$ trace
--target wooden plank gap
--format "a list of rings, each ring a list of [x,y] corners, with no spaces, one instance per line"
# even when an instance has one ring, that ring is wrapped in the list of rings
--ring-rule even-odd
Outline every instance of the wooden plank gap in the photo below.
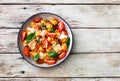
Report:
[[[14,27],[16,28],[10,27],[0,27],[0,29],[20,29],[20,27]]]
[[[0,52],[0,54],[20,54],[20,52]]]
[[[0,3],[0,5],[120,5],[120,3]]]
[[[65,79],[70,78],[80,78],[85,79],[83,78],[90,79],[95,78],[93,79],[102,78],[120,78],[120,76],[108,76],[96,77],[85,77],[81,76],[83,77],[0,77],[1,78],[15,78],[13,79],[18,78],[67,78]]]

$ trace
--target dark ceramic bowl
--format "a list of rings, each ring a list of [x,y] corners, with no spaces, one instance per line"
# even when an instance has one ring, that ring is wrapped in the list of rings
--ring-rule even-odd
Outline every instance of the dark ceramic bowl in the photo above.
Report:
[[[25,21],[22,26],[19,32],[18,37],[18,47],[21,54],[24,59],[29,63],[35,66],[40,67],[50,67],[55,66],[59,64],[65,60],[68,56],[69,55],[72,48],[73,42],[73,37],[72,32],[69,25],[68,24],[63,18],[55,14],[46,12],[41,12],[43,13],[39,13],[32,16]],[[65,28],[67,31],[70,38],[70,43],[66,56],[62,59],[57,61],[57,63],[53,65],[48,65],[44,63],[45,64],[36,64],[35,61],[34,61],[30,58],[24,55],[23,52],[24,46],[22,45],[22,41],[20,39],[20,33],[25,30],[26,30],[26,28],[30,26],[31,21],[35,18],[37,17],[47,18],[52,17],[56,18],[61,21],[64,22],[65,26]]]

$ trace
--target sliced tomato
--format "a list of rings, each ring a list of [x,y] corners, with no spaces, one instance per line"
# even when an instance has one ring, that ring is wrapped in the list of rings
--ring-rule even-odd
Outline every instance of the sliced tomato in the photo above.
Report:
[[[38,42],[36,45],[37,50],[38,48],[39,50],[40,45]]]
[[[37,23],[41,21],[43,19],[41,18],[36,18],[32,21],[36,23]]]
[[[39,64],[43,64],[44,62],[44,60],[40,59],[39,60]]]
[[[29,56],[29,48],[27,47],[25,47],[23,53],[25,54],[23,55]]]
[[[58,57],[59,59],[63,59],[66,55],[66,51],[62,52]]]
[[[42,41],[43,45],[44,48],[48,48],[49,43],[47,39],[45,39]]]
[[[63,32],[65,35],[68,35],[67,31],[64,29]]]
[[[59,22],[58,25],[58,31],[62,31],[64,28],[64,23],[63,22]]]
[[[47,36],[51,37],[55,37],[56,35],[56,33],[47,33]]]
[[[46,62],[48,65],[52,65],[56,63],[57,62],[53,59],[49,60],[46,61]]]
[[[40,64],[39,63],[38,59],[37,61],[35,61],[36,64]]]
[[[21,34],[21,40],[24,41],[27,35],[27,32],[25,31],[24,30]]]

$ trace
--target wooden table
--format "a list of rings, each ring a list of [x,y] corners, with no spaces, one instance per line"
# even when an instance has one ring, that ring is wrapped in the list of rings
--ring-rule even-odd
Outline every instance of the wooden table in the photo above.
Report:
[[[0,0],[0,81],[120,81],[120,0],[67,0]],[[74,45],[71,53],[69,58],[64,62],[58,66],[51,68],[46,69],[42,68],[37,68],[29,64],[23,59],[22,58],[18,50],[17,43],[17,38],[18,32],[20,28],[24,21],[32,15],[40,12],[51,12],[59,15],[63,17],[70,25],[74,35]]]

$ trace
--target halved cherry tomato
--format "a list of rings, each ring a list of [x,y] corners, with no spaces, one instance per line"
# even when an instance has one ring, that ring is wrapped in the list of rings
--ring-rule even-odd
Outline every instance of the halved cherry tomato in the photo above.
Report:
[[[66,51],[62,52],[58,57],[59,59],[63,59],[66,55]]]
[[[43,19],[41,18],[36,18],[32,21],[36,23],[37,23],[41,21]]]
[[[47,36],[51,37],[55,37],[56,35],[56,33],[47,33]]]
[[[68,35],[67,31],[65,30],[61,31],[66,35]]]
[[[38,42],[36,45],[37,50],[38,48],[39,50],[40,45]]]
[[[64,23],[63,22],[59,22],[58,25],[58,31],[60,31],[61,32],[64,28]]]
[[[48,48],[49,43],[47,39],[45,39],[42,41],[43,45],[44,48]]]
[[[21,40],[24,41],[27,35],[27,32],[25,31],[24,30],[21,34]]]
[[[29,56],[29,48],[27,47],[25,47],[23,53],[25,54],[23,55]]]
[[[44,60],[40,59],[36,61],[35,60],[36,64],[43,64],[44,62]]]
[[[56,63],[55,59],[49,59],[51,60],[47,60],[46,62],[48,65],[52,65]]]
[[[43,64],[44,62],[44,60],[40,59],[39,60],[39,64]]]

